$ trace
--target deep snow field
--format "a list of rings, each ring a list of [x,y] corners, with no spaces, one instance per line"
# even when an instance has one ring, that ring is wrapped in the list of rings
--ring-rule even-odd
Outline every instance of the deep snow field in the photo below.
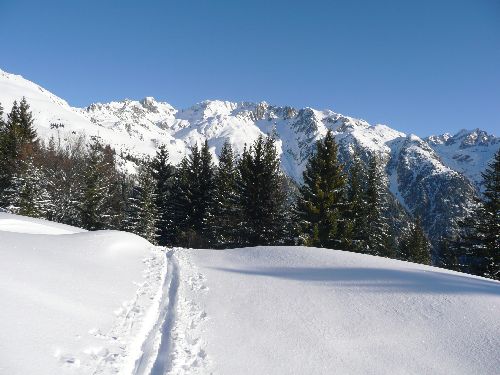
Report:
[[[229,250],[161,249],[132,234],[114,231],[87,232],[73,227],[4,213],[0,214],[0,374],[155,374],[498,374],[500,367],[500,283],[473,276],[405,262],[333,250],[297,247],[263,247]]]

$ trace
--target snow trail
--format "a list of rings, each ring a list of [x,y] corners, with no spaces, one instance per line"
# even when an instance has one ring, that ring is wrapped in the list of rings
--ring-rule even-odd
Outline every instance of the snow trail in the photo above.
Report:
[[[204,277],[190,260],[185,253],[185,249],[173,249],[166,252],[167,264],[165,277],[161,290],[162,296],[159,305],[156,320],[141,346],[141,354],[135,363],[132,375],[167,375],[202,374],[211,373],[208,369],[210,361],[206,352],[206,343],[202,338],[202,323],[207,320],[207,314],[195,301],[208,290]]]
[[[176,308],[177,293],[179,285],[179,270],[177,261],[173,255],[173,249],[168,254],[168,271],[167,278],[170,279],[168,293],[168,302],[161,328],[161,339],[158,351],[158,353],[152,368],[151,375],[163,375],[167,373],[170,368],[170,355],[172,343],[171,333],[175,320],[176,315],[175,306]]]
[[[142,345],[141,349],[142,355],[137,359],[133,373],[135,375],[145,375],[150,374],[161,375],[165,373],[166,364],[169,357],[170,337],[170,332],[175,316],[175,306],[179,274],[176,261],[173,256],[173,250],[166,252],[167,262],[167,270],[162,288],[162,297],[160,302],[158,319],[149,333]]]

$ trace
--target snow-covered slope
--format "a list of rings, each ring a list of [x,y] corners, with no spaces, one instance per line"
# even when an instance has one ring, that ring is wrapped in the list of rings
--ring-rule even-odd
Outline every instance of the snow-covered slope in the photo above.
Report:
[[[162,285],[166,269],[165,254],[160,251],[141,238],[131,234],[112,231],[88,232],[64,225],[4,213],[0,213],[0,298],[2,305],[0,312],[0,373],[12,375],[31,374],[113,374],[123,370],[132,373],[136,360],[141,354],[141,344],[155,322],[162,293]]]
[[[197,326],[202,316],[204,328],[202,348],[194,351],[211,360],[213,374],[444,374],[498,374],[500,360],[500,283],[450,271],[394,260],[333,250],[295,247],[259,247],[224,251],[204,250],[177,250],[181,279],[179,301],[195,301],[193,320]],[[172,358],[176,358],[177,349],[175,343]]]
[[[134,235],[115,231],[86,232],[77,228],[0,212],[0,372],[11,375],[38,374],[118,374],[129,375],[248,374],[497,374],[500,366],[500,283],[482,278],[405,262],[333,250],[297,247],[263,247],[229,250],[198,250],[176,249],[165,252]]]
[[[456,229],[455,222],[468,212],[482,171],[500,145],[499,138],[480,131],[462,132],[453,137],[446,135],[424,139],[399,132],[385,125],[375,125],[328,110],[300,109],[273,106],[266,103],[237,103],[215,100],[201,102],[189,108],[179,110],[166,103],[159,102],[149,97],[139,101],[129,100],[104,104],[96,103],[82,109],[72,108],[63,100],[24,78],[0,71],[0,101],[8,112],[13,101],[25,96],[32,107],[38,132],[45,140],[51,136],[66,138],[86,134],[87,138],[98,137],[115,148],[119,156],[154,154],[159,144],[166,144],[173,163],[178,163],[189,151],[189,147],[207,140],[213,154],[217,155],[225,140],[229,140],[236,151],[240,152],[260,135],[272,133],[277,137],[282,166],[286,173],[298,182],[317,140],[323,137],[330,128],[341,145],[341,158],[346,161],[356,148],[365,159],[372,154],[378,155],[387,166],[386,171],[391,190],[400,203],[413,214],[422,216],[424,225],[435,244],[441,235],[447,235]],[[459,191],[461,195],[453,194],[450,200],[448,192]],[[439,186],[448,186],[445,193]]]

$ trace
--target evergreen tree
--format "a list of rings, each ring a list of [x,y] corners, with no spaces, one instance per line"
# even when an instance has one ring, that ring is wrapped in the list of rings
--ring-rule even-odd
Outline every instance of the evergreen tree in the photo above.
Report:
[[[64,148],[61,144],[60,139],[51,138],[46,149],[42,148],[43,167],[46,180],[46,189],[51,203],[48,208],[47,217],[50,220],[71,225],[77,226],[81,224],[79,207],[80,203],[81,193],[83,190],[82,179],[85,162],[84,147],[83,137],[73,141],[66,142]]]
[[[430,244],[426,235],[422,227],[420,218],[417,218],[414,223],[411,224],[409,231],[405,234],[400,242],[399,253],[399,258],[411,262],[425,264],[431,264],[430,251]]]
[[[8,205],[7,190],[11,189],[12,180],[14,175],[18,176],[22,174],[22,161],[32,157],[37,144],[36,133],[34,129],[32,116],[25,98],[23,98],[19,107],[15,100],[11,111],[8,115],[6,124],[2,119],[0,126],[0,203],[4,205]]]
[[[174,179],[172,211],[176,221],[177,243],[183,246],[197,248],[207,247],[211,246],[213,239],[212,235],[214,196],[215,189],[214,180],[214,167],[207,143],[206,141],[200,150],[196,145],[191,148],[191,154],[181,162]]]
[[[156,204],[156,196],[157,182],[153,176],[153,172],[150,163],[147,161],[138,167],[137,181],[130,196],[126,229],[131,232],[143,237],[155,245],[158,237],[157,230],[158,212]]]
[[[171,214],[171,227],[172,245],[180,245],[189,247],[190,243],[186,243],[186,233],[189,228],[189,219],[191,214],[190,209],[191,206],[190,195],[189,161],[187,157],[184,157],[174,172],[171,195],[168,201],[168,210]]]
[[[288,208],[286,204],[286,189],[284,176],[280,170],[280,161],[275,146],[275,139],[271,137],[264,139],[261,135],[249,150],[245,149],[238,163],[237,185],[238,204],[241,214],[240,229],[238,235],[240,245],[256,246],[261,245],[275,245],[282,244],[286,237]]]
[[[156,197],[156,205],[158,212],[157,228],[158,238],[158,243],[163,246],[172,244],[174,240],[174,226],[172,220],[172,214],[170,208],[170,203],[172,192],[174,169],[169,162],[169,155],[165,145],[161,145],[158,150],[155,157],[152,161],[151,164],[152,175],[156,183],[155,193]]]
[[[394,250],[391,243],[391,236],[389,223],[385,215],[387,207],[387,198],[386,185],[384,181],[383,172],[376,156],[372,156],[369,161],[366,196],[366,202],[364,214],[367,221],[366,232],[366,236],[367,252],[374,255],[389,257],[394,257]]]
[[[4,118],[4,109],[1,103],[0,104],[0,138],[1,136],[5,130],[6,123],[5,122],[3,116]]]
[[[438,267],[444,268],[457,271],[461,270],[458,257],[455,248],[454,244],[455,240],[448,238],[441,238],[437,246],[437,258],[435,264]]]
[[[235,246],[237,242],[239,215],[236,187],[237,177],[236,160],[230,143],[226,141],[223,146],[219,158],[219,164],[217,169],[215,178],[214,215],[214,228],[215,246],[219,248],[229,248]]]
[[[482,196],[476,198],[476,206],[470,215],[461,222],[462,236],[455,244],[457,252],[463,263],[462,270],[466,272],[495,279],[500,279],[500,149],[495,155],[493,160],[488,166],[485,172],[482,173],[484,190]]]
[[[215,240],[215,234],[213,229],[215,225],[214,221],[215,191],[215,167],[212,160],[212,156],[209,150],[208,143],[206,140],[201,148],[200,155],[201,167],[199,176],[192,176],[198,179],[200,198],[199,200],[193,199],[194,202],[199,202],[198,217],[202,219],[199,224],[199,228],[195,225],[195,229],[200,235],[203,240],[204,247],[213,247]]]
[[[36,131],[33,126],[33,122],[34,122],[32,114],[30,110],[30,106],[27,102],[25,97],[23,97],[20,103],[19,107],[18,116],[19,122],[18,126],[20,139],[23,144],[33,147],[37,145],[37,135]]]
[[[353,160],[349,172],[347,194],[347,210],[346,219],[347,223],[344,238],[345,244],[345,248],[352,251],[361,252],[366,251],[366,239],[365,232],[368,225],[367,218],[365,214],[366,210],[365,208],[367,203],[366,197],[365,178],[366,172],[365,167],[356,151],[353,156]]]
[[[484,173],[482,173],[484,189],[483,198],[481,206],[479,222],[482,224],[478,229],[483,243],[485,259],[485,268],[484,276],[496,279],[500,279],[500,149],[495,154],[494,158]]]
[[[111,223],[113,218],[112,215],[111,198],[113,194],[113,187],[109,172],[113,167],[105,157],[102,146],[97,140],[90,144],[86,160],[86,164],[82,176],[82,188],[79,199],[79,206],[81,226],[86,229],[90,230],[109,229]]]
[[[2,106],[0,102],[0,208],[5,202],[3,198],[5,191],[10,185],[10,177],[7,171],[8,167],[7,159],[8,155],[6,148],[7,139],[6,138],[8,132],[6,123],[3,117],[4,111]]]
[[[342,227],[343,214],[346,209],[345,195],[346,191],[346,177],[343,172],[343,167],[338,160],[338,147],[330,130],[324,139],[317,142],[315,154],[310,158],[303,174],[304,183],[300,189],[300,196],[297,206],[303,240],[307,245],[332,248],[342,248],[346,241],[341,238],[345,232]]]
[[[49,196],[45,187],[45,177],[41,168],[36,166],[32,158],[22,162],[22,171],[20,171],[13,176],[11,187],[9,188],[10,202],[9,210],[16,214],[38,218],[45,218],[50,204]]]

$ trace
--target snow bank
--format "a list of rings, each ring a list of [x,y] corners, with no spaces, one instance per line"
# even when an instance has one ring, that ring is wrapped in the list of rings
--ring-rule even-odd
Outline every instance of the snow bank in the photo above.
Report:
[[[203,350],[213,363],[213,372],[220,374],[497,374],[500,367],[500,283],[451,271],[399,261],[339,251],[297,247],[259,247],[224,251],[204,250],[179,250],[175,253],[179,260],[182,283],[179,289],[179,300],[196,301],[196,309],[203,312],[194,321],[206,316]],[[178,315],[190,310],[184,305],[179,304]],[[194,276],[191,262],[198,267],[199,276]]]
[[[155,314],[162,292],[161,288],[166,268],[165,255],[142,238],[131,234],[113,231],[86,232],[79,229],[54,223],[7,214],[0,214],[0,298],[2,305],[0,312],[0,372],[11,375],[22,374],[111,374],[127,368],[133,368],[135,361],[140,354],[140,344],[156,320]]]
[[[85,230],[75,227],[63,224],[52,222],[45,220],[32,218],[1,212],[0,213],[0,232],[4,231],[5,232],[28,233],[33,234],[51,234],[53,235],[85,232]]]
[[[500,364],[500,283],[481,278],[421,265],[341,251],[298,247],[262,247],[221,251],[176,249],[167,253],[134,235],[115,231],[84,232],[80,229],[40,220],[0,213],[0,374],[103,374],[158,375],[210,374],[497,374]]]

